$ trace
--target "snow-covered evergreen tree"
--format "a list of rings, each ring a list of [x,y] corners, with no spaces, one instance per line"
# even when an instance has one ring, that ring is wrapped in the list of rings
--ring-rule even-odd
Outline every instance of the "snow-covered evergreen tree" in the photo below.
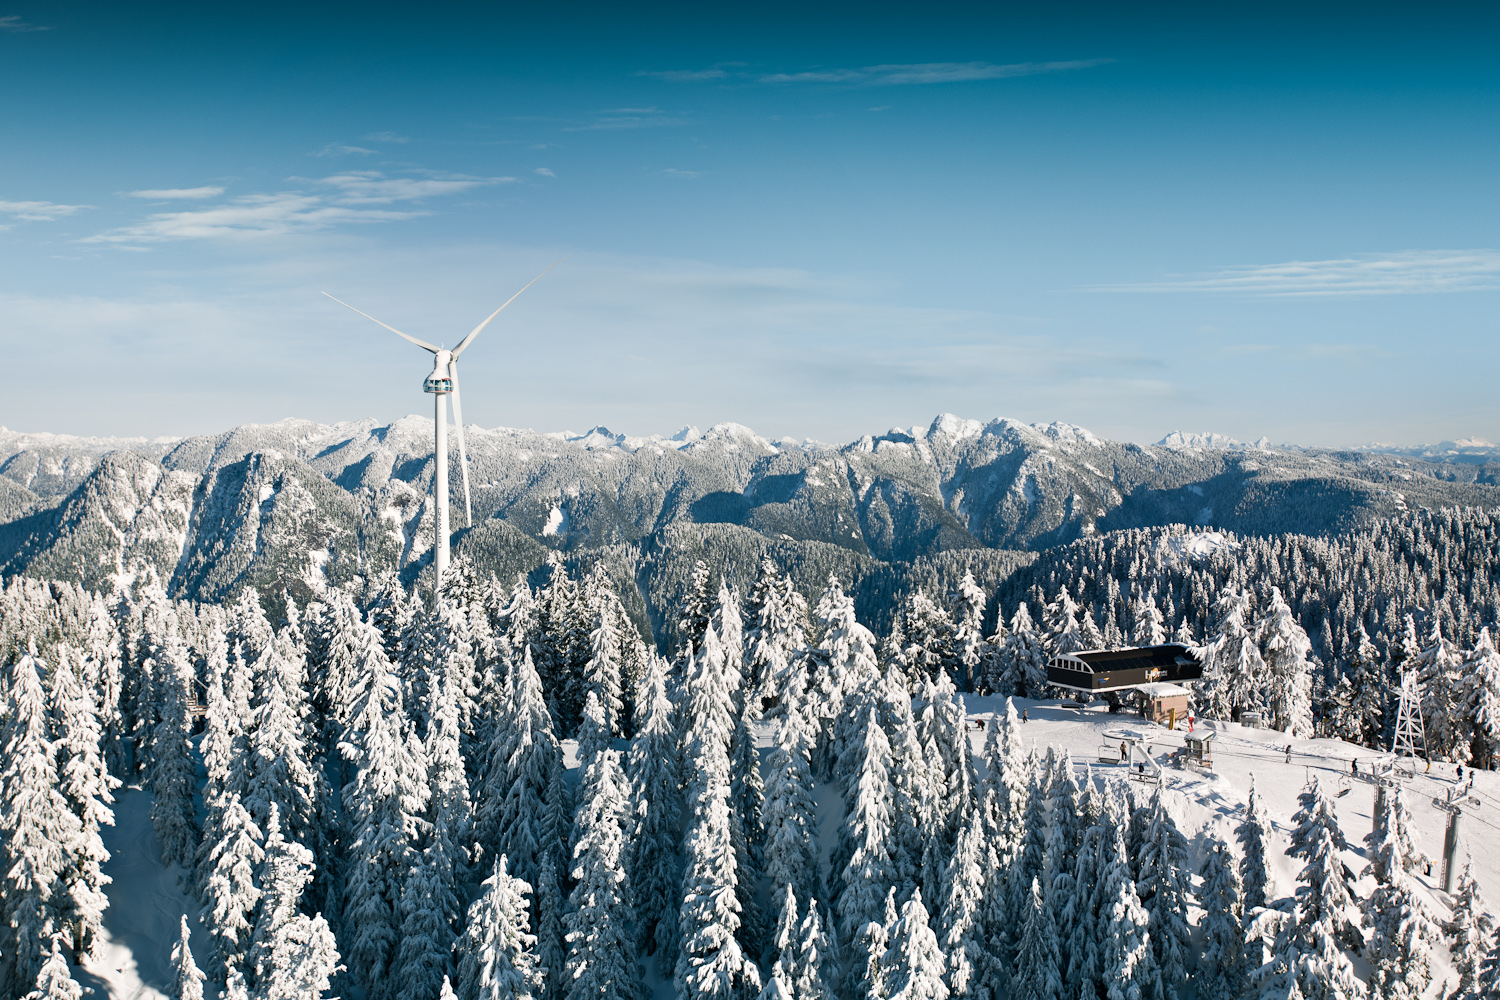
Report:
[[[424,997],[434,995],[452,972],[451,955],[455,941],[452,908],[458,905],[452,891],[453,867],[451,861],[441,861],[433,845],[422,852],[413,869],[405,876],[396,913],[400,920],[400,936],[391,970],[397,995],[403,997]]]
[[[939,939],[947,956],[945,982],[953,996],[979,995],[976,971],[985,965],[983,910],[986,876],[984,867],[988,859],[984,841],[985,833],[982,816],[976,811],[971,817],[969,824],[960,831],[950,860],[943,876],[939,915]]]
[[[796,705],[791,705],[775,722],[774,745],[767,764],[764,804],[761,811],[761,822],[765,838],[765,874],[778,892],[783,887],[795,892],[798,898],[809,900],[821,895],[818,842],[818,823],[811,766],[812,736]]]
[[[1427,645],[1403,666],[1403,670],[1416,669],[1422,697],[1422,714],[1428,751],[1433,758],[1467,762],[1469,743],[1463,732],[1463,712],[1461,684],[1462,655],[1443,634],[1439,617],[1434,615]]]
[[[998,662],[1001,666],[1001,674],[996,689],[1000,694],[1034,698],[1042,697],[1046,687],[1046,666],[1048,658],[1044,641],[1031,616],[1027,603],[1022,601],[1012,617]]]
[[[1298,738],[1312,737],[1311,671],[1312,644],[1277,587],[1273,585],[1265,612],[1256,627],[1256,635],[1267,670],[1267,689],[1264,700],[1271,710],[1275,728]]]
[[[52,672],[50,698],[53,712],[54,746],[60,790],[78,819],[77,840],[66,847],[71,861],[61,876],[66,889],[65,924],[76,962],[91,954],[101,935],[103,913],[109,902],[102,888],[111,881],[101,870],[110,857],[102,842],[100,827],[114,824],[112,790],[121,783],[110,774],[101,749],[101,727],[91,687],[85,682],[86,663],[65,641],[56,647],[57,665]]]
[[[204,888],[204,907],[200,918],[209,929],[221,967],[226,976],[232,970],[237,971],[245,956],[253,926],[254,915],[263,894],[256,881],[256,872],[264,859],[263,834],[241,802],[237,793],[230,791],[226,795],[215,830],[216,841],[211,845],[206,860],[208,874]]]
[[[559,820],[548,813],[563,804],[552,802],[551,786],[554,767],[560,760],[561,750],[554,733],[541,682],[528,646],[510,665],[509,700],[496,723],[481,788],[476,797],[476,838],[486,856],[506,855],[514,875],[534,885],[541,855],[550,849],[560,851],[563,842],[555,825]]]
[[[1148,927],[1154,960],[1166,999],[1176,1000],[1179,988],[1186,983],[1190,946],[1187,915],[1193,902],[1187,843],[1166,809],[1160,788],[1153,795],[1150,820],[1138,864],[1137,890],[1150,921]]]
[[[537,918],[536,961],[539,977],[539,996],[544,1000],[561,1000],[566,994],[565,974],[567,950],[563,926],[564,904],[557,878],[554,850],[549,849],[543,855],[539,865],[535,897],[535,907]]]
[[[1373,747],[1379,743],[1383,730],[1388,687],[1382,674],[1379,654],[1364,627],[1360,623],[1352,650],[1346,658],[1345,675],[1349,684],[1349,698],[1346,713],[1350,731],[1342,737],[1362,745]]]
[[[639,974],[631,925],[627,875],[623,863],[623,825],[629,812],[629,792],[617,751],[603,748],[587,763],[582,779],[576,816],[572,876],[576,881],[564,921],[568,951],[565,976],[568,1000],[636,1000]],[[596,691],[589,691],[589,705],[598,706]]]
[[[730,816],[730,781],[727,736],[716,713],[710,710],[695,714],[688,749],[692,776],[689,791],[691,818],[686,844],[687,864],[684,872],[680,916],[681,939],[674,977],[677,999],[748,997],[758,993],[762,985],[756,964],[744,954],[737,938],[741,919],[739,902],[736,897],[737,871]],[[714,670],[706,672],[711,682]]]
[[[1500,652],[1496,652],[1488,627],[1482,628],[1474,648],[1463,665],[1463,687],[1464,721],[1471,734],[1470,758],[1475,766],[1494,770],[1500,749]]]
[[[1240,877],[1227,844],[1210,836],[1206,846],[1200,871],[1202,876],[1201,903],[1204,912],[1200,923],[1202,944],[1199,962],[1199,996],[1206,1000],[1235,1000],[1245,987],[1242,961],[1244,950],[1244,918]]]
[[[1010,985],[1009,996],[1015,1000],[1061,1000],[1064,988],[1059,967],[1060,960],[1058,934],[1051,909],[1045,905],[1039,881],[1034,877],[1031,884],[1028,905],[1024,908],[1025,922],[1017,951],[1016,966]]]
[[[1106,879],[1106,904],[1099,917],[1106,943],[1102,962],[1107,1000],[1144,1000],[1156,994],[1159,980],[1154,963],[1148,927],[1150,918],[1139,902],[1132,882],[1125,871],[1125,864],[1113,868],[1111,877]]]
[[[1131,642],[1137,647],[1161,645],[1166,642],[1165,622],[1156,602],[1154,594],[1149,594],[1133,602]]]
[[[403,883],[415,860],[419,842],[426,833],[430,792],[425,754],[406,717],[400,685],[379,645],[371,642],[366,644],[362,665],[367,684],[355,704],[340,750],[354,776],[343,791],[348,865],[345,889],[344,948],[350,964],[375,1000],[389,996],[394,986],[388,974],[402,926],[399,905]]]
[[[892,855],[893,823],[890,774],[891,758],[890,746],[872,705],[867,714],[862,762],[852,789],[852,799],[840,837],[847,843],[847,864],[840,873],[843,885],[837,903],[845,940],[850,943],[849,969],[863,969],[869,958],[863,947],[864,932],[869,923],[881,923],[886,895],[893,886],[895,873]]]
[[[525,896],[532,886],[508,874],[506,857],[498,856],[491,876],[484,881],[482,893],[469,908],[466,929],[459,948],[460,956],[458,986],[454,992],[459,1000],[528,1000],[539,995],[543,974],[537,969],[535,951],[536,939],[529,931],[529,914]]]
[[[945,981],[946,961],[936,935],[930,927],[928,914],[918,888],[901,907],[899,919],[888,933],[888,946],[882,957],[882,977],[887,1000],[946,1000],[950,991]]]
[[[312,851],[282,834],[278,807],[273,805],[269,814],[264,861],[259,879],[262,895],[260,911],[251,938],[249,957],[257,1000],[299,1000],[320,997],[328,990],[331,978],[341,969],[335,937],[322,915],[308,916],[298,907],[307,884],[311,881],[314,865]]]
[[[1398,831],[1399,824],[1393,814],[1398,808],[1395,796],[1385,798],[1385,816],[1372,837],[1371,863],[1366,873],[1376,875],[1377,887],[1366,902],[1365,911],[1373,930],[1366,952],[1373,968],[1371,987],[1379,997],[1395,1000],[1421,996],[1433,976],[1433,948],[1441,939],[1440,931],[1426,911],[1425,905],[1417,896],[1402,863],[1403,846]]]
[[[1247,917],[1253,910],[1267,906],[1275,896],[1274,874],[1271,867],[1271,857],[1275,854],[1272,844],[1272,828],[1263,802],[1257,793],[1254,774],[1250,773],[1251,782],[1248,795],[1245,816],[1235,829],[1235,837],[1240,846],[1239,874],[1243,893],[1243,908]]]
[[[1049,656],[1068,653],[1090,648],[1085,642],[1085,637],[1079,621],[1080,610],[1085,617],[1092,617],[1089,609],[1080,609],[1065,585],[1058,589],[1057,597],[1045,607],[1043,621],[1046,636],[1045,647]]]
[[[0,880],[0,910],[6,935],[0,950],[0,987],[10,984],[13,995],[35,981],[50,946],[61,931],[69,900],[64,874],[71,861],[66,848],[77,843],[83,826],[59,787],[55,746],[51,739],[45,697],[34,647],[11,666],[4,723],[0,727]]]
[[[194,799],[196,767],[189,742],[192,732],[192,710],[196,702],[196,680],[190,652],[181,641],[173,614],[154,652],[153,689],[158,699],[156,707],[157,722],[152,733],[148,777],[153,793],[151,817],[165,863],[193,867],[199,835],[195,813]]]
[[[1457,882],[1458,890],[1452,912],[1452,919],[1443,929],[1451,940],[1451,954],[1453,967],[1459,978],[1455,995],[1464,998],[1474,996],[1487,949],[1495,931],[1494,919],[1485,910],[1479,887],[1473,876],[1471,860],[1467,860]]]
[[[1404,873],[1412,873],[1427,859],[1416,845],[1412,830],[1414,818],[1406,803],[1404,786],[1399,782],[1390,786],[1382,786],[1377,789],[1375,808],[1375,821],[1372,831],[1365,838],[1366,854],[1370,859],[1370,872],[1378,882],[1385,883],[1391,879],[1384,867],[1388,858],[1393,859]],[[1388,853],[1380,847],[1387,839],[1392,846],[1392,853]]]
[[[806,676],[799,676],[801,664],[795,653],[807,643],[808,609],[806,601],[796,589],[790,576],[780,574],[770,557],[762,559],[759,577],[750,595],[745,638],[745,672],[747,691],[763,705],[776,701],[784,706],[793,690],[800,696],[806,685]]]
[[[1227,721],[1242,710],[1262,707],[1259,698],[1260,678],[1266,673],[1266,667],[1249,624],[1250,606],[1248,593],[1229,587],[1220,592],[1216,606],[1218,622],[1216,632],[1203,648],[1203,678],[1199,685],[1199,704],[1205,717]]]
[[[1296,915],[1291,932],[1296,947],[1295,974],[1302,992],[1311,1000],[1346,1000],[1363,992],[1344,949],[1361,945],[1362,939],[1345,914],[1352,900],[1339,853],[1348,849],[1331,804],[1314,778],[1299,796],[1299,809],[1292,819],[1296,825],[1287,854],[1305,861],[1298,878]]]
[[[988,603],[988,596],[975,580],[971,570],[966,570],[958,589],[953,641],[954,659],[962,672],[961,681],[964,690],[977,691],[983,682],[981,672],[990,650],[982,629],[983,621]]]
[[[198,968],[193,958],[190,945],[190,931],[185,913],[180,920],[180,931],[178,943],[174,947],[171,958],[174,969],[173,1000],[203,1000],[203,983],[206,977]]]
[[[24,995],[21,1000],[81,1000],[83,995],[82,988],[72,977],[59,940],[53,939],[50,956],[42,966],[35,980],[35,989]]]
[[[634,735],[627,764],[632,800],[630,823],[625,862],[638,934],[637,943],[640,953],[656,954],[663,974],[676,965],[677,895],[681,882],[677,851],[681,805],[673,707],[667,695],[667,662],[653,653],[635,696]]]

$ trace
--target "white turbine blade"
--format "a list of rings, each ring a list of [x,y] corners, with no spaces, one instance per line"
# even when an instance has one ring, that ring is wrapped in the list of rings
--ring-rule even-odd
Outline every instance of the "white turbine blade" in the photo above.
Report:
[[[325,296],[366,318],[395,333],[413,343],[435,354],[440,349],[433,345],[407,334],[367,314],[327,293],[323,292]]]
[[[448,369],[452,385],[451,401],[453,409],[458,441],[460,452],[461,468],[465,499],[466,527],[472,527],[472,519],[468,462],[463,425],[456,362],[450,361]]]
[[[453,357],[457,358],[473,339],[505,308],[534,283],[551,270],[568,258],[564,257],[546,269],[499,307],[465,337],[452,352]]]

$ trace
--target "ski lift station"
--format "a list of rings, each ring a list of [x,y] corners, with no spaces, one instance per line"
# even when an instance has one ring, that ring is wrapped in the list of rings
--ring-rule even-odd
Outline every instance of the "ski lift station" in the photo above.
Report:
[[[1134,691],[1143,699],[1146,719],[1167,724],[1188,715],[1192,693],[1178,683],[1200,679],[1203,672],[1202,663],[1188,647],[1178,644],[1165,645],[1115,650],[1088,650],[1054,656],[1047,667],[1047,681],[1054,686],[1092,696],[1105,696],[1115,703],[1121,694]]]

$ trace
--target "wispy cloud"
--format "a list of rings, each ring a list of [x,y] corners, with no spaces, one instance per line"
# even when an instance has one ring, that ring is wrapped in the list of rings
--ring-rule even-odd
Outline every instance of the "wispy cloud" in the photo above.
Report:
[[[702,175],[700,171],[685,170],[673,168],[666,168],[661,172],[669,176],[685,179],[693,179]]]
[[[391,131],[378,131],[366,134],[363,138],[368,141],[376,142],[395,143],[400,144],[409,142],[410,138]]]
[[[240,239],[283,236],[322,230],[338,224],[392,222],[413,218],[426,213],[363,209],[329,203],[327,199],[313,195],[284,192],[271,194],[247,195],[234,199],[228,204],[199,209],[152,214],[142,222],[86,238],[83,242],[124,245],[196,239]]]
[[[23,21],[19,15],[0,16],[0,32],[11,33],[26,33],[48,31],[53,30],[51,26],[38,25]]]
[[[725,69],[716,67],[700,70],[677,70],[655,71],[646,70],[638,71],[636,75],[656,78],[670,82],[699,82],[724,79],[730,74]]]
[[[0,201],[0,214],[7,215],[23,221],[52,221],[61,216],[69,215],[91,206],[59,204],[45,201]]]
[[[149,200],[197,200],[217,197],[224,194],[225,188],[217,186],[204,186],[192,188],[147,189],[128,192],[130,197]]]
[[[478,177],[463,175],[421,178],[400,177],[391,178],[375,171],[348,171],[320,179],[318,183],[334,188],[338,193],[335,197],[339,203],[352,205],[375,204],[388,204],[398,201],[408,201],[462,193],[484,186],[518,182],[516,177]]]
[[[395,210],[371,207],[459,194],[490,185],[512,182],[517,178],[452,175],[417,177],[389,177],[377,171],[348,171],[307,182],[309,189],[237,196],[222,204],[181,211],[154,213],[137,223],[89,237],[81,241],[130,248],[153,243],[199,239],[251,239],[302,234],[349,224],[385,223],[413,219],[430,213],[419,210]],[[139,196],[216,197],[223,189],[206,188],[181,191],[133,192]]]
[[[980,61],[900,64],[883,64],[851,68],[821,67],[798,71],[755,73],[739,69],[726,69],[723,65],[701,70],[641,71],[636,75],[650,76],[672,82],[695,82],[736,79],[764,84],[840,84],[854,86],[887,86],[934,84],[1005,79],[1087,69],[1111,63],[1113,58],[998,64]]]
[[[1491,249],[1410,251],[1358,255],[1350,258],[1240,266],[1194,275],[1173,276],[1165,281],[1095,286],[1094,291],[1123,292],[1183,292],[1234,293],[1259,296],[1290,297],[1441,293],[1500,289],[1500,251]]]
[[[318,157],[324,157],[346,155],[375,155],[377,151],[363,147],[334,143],[330,143],[310,155]]]
[[[534,169],[533,174],[550,178],[555,178],[556,174],[550,169],[546,167],[539,167]]]
[[[687,119],[655,107],[607,109],[591,120],[583,123],[564,127],[563,131],[614,130],[683,126],[687,124]]]

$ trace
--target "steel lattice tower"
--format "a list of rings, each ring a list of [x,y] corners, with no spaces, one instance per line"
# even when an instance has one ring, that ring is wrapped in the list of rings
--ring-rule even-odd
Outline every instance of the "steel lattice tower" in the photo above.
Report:
[[[1420,709],[1420,694],[1415,671],[1404,671],[1397,718],[1391,751],[1395,757],[1407,756],[1428,758],[1424,727]]]

